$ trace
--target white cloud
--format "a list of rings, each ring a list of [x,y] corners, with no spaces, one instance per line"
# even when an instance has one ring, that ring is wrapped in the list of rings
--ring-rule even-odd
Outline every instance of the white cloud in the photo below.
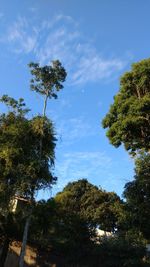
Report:
[[[33,23],[33,21],[28,20],[25,18],[20,18],[8,29],[6,40],[14,51],[18,53],[25,53],[27,54],[32,52],[36,59],[42,63],[40,64],[48,64],[51,60],[58,59],[64,64],[68,72],[69,76],[68,80],[70,84],[75,85],[85,84],[89,82],[95,82],[104,79],[112,78],[113,75],[123,69],[126,64],[126,61],[116,57],[112,58],[105,58],[101,56],[101,51],[97,51],[93,44],[81,33],[79,29],[79,25],[69,16],[65,16],[61,14],[54,17],[50,20],[43,21],[40,25]]]
[[[30,32],[28,32],[28,29],[30,26],[28,22],[25,18],[20,18],[12,25],[14,26],[9,27],[6,38],[3,38],[3,41],[7,41],[13,50],[15,52],[21,54],[19,53],[24,53],[29,54],[27,53],[33,52],[36,45],[37,39],[37,31],[36,33],[34,26],[33,29],[32,27]]]
[[[59,190],[63,188],[68,182],[76,180],[83,178],[92,179],[92,177],[99,176],[100,180],[103,176],[104,181],[110,174],[110,169],[112,161],[111,158],[104,153],[98,152],[92,152],[86,151],[88,152],[79,152],[65,153],[63,156],[63,160],[62,158],[57,160],[55,170],[59,180],[57,190],[59,189]]]
[[[117,59],[107,60],[102,59],[102,58],[95,54],[95,56],[91,56],[82,58],[80,62],[80,65],[77,71],[74,73],[73,78],[73,83],[78,84],[85,83],[89,81],[89,75],[90,77],[90,81],[94,82],[95,81],[111,77],[115,71],[119,71],[123,69],[124,65],[124,63],[120,60]]]
[[[63,144],[63,146],[65,142],[65,145],[69,145],[86,137],[93,136],[96,134],[96,129],[86,120],[87,119],[82,116],[82,117],[75,118],[71,118],[67,120],[59,120],[58,126],[57,128],[56,126],[57,130],[58,137],[62,137],[61,140]]]

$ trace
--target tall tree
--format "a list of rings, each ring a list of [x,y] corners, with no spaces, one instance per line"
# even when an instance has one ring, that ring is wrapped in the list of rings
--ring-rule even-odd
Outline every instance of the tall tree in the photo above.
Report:
[[[108,113],[103,120],[102,124],[104,128],[107,128],[107,136],[112,144],[116,147],[118,147],[122,144],[124,144],[126,150],[128,150],[132,155],[140,150],[149,151],[150,147],[150,59],[146,59],[132,65],[131,71],[127,72],[121,77],[120,84],[120,89],[118,93],[114,98],[114,103],[112,104]]]
[[[63,82],[65,81],[67,74],[64,68],[58,59],[54,61],[52,61],[52,65],[41,67],[40,67],[38,63],[33,63],[32,61],[29,65],[29,68],[30,66],[32,76],[33,76],[31,80],[31,90],[32,90],[44,96],[45,97],[44,104],[43,112],[43,116],[45,116],[48,98],[57,98],[57,92],[62,89],[63,89]]]
[[[10,211],[10,201],[16,194],[30,198],[35,191],[52,185],[56,180],[53,174],[54,156],[54,151],[56,143],[56,140],[52,122],[48,118],[44,117],[44,130],[43,127],[43,117],[38,116],[28,119],[26,115],[27,110],[22,99],[18,101],[5,95],[0,100],[9,106],[10,110],[8,113],[4,113],[0,115],[0,186],[1,212],[6,219],[9,217]],[[40,149],[40,142],[41,136],[43,141],[42,153]]]
[[[42,134],[40,138],[40,151],[39,156],[41,161],[42,152],[43,148],[43,139],[44,129],[46,125],[46,111],[48,98],[57,98],[57,92],[61,89],[63,88],[63,82],[65,81],[67,73],[62,65],[59,60],[55,60],[57,61],[52,61],[52,65],[47,66],[47,65],[42,67],[37,63],[30,62],[29,67],[31,71],[32,77],[30,86],[31,90],[32,90],[44,96],[44,100],[43,115],[41,118],[41,122],[40,127]],[[19,267],[23,267],[23,263],[24,259],[26,245],[30,219],[31,219],[31,213],[30,215],[27,219],[24,231],[23,238],[21,253],[20,254]],[[33,203],[34,196],[34,192],[36,188],[33,185],[32,195],[31,199]]]

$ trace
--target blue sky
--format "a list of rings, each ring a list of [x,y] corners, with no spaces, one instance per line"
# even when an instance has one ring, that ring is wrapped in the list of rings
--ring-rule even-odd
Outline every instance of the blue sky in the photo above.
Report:
[[[58,100],[49,100],[47,114],[54,122],[58,140],[57,144],[55,170],[58,180],[57,184],[53,189],[53,194],[61,190],[68,182],[82,178],[87,178],[90,182],[110,191],[114,191],[121,195],[125,183],[132,179],[134,166],[133,161],[123,147],[116,149],[110,145],[101,126],[101,121],[107,112],[112,101],[119,88],[119,78],[125,71],[129,70],[132,63],[150,57],[150,20],[149,16],[150,0],[79,0],[43,0],[12,0],[1,0],[0,11],[0,57],[1,61],[0,68],[0,95],[5,94],[15,97],[24,97],[28,106],[33,108],[31,115],[42,112],[43,99],[29,90],[29,84],[30,74],[27,65],[30,61],[39,62],[43,65],[48,64],[53,60],[58,59],[62,62],[66,69],[68,74],[64,89],[59,94]],[[40,197],[47,197],[51,192],[41,192]]]

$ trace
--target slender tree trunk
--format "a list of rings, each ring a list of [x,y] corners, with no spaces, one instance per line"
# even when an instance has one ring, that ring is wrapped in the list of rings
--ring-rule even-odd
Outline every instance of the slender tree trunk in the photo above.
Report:
[[[44,104],[43,113],[43,117],[45,117],[46,113],[47,102],[48,98],[48,94],[47,93],[45,99]]]
[[[43,114],[43,118],[45,118],[46,114],[47,103],[48,97],[48,93],[46,93],[46,96],[44,101]],[[41,135],[40,144],[40,158],[41,160],[42,150],[42,137]],[[43,126],[44,128],[44,124],[43,122]]]
[[[31,214],[27,217],[24,230],[23,237],[22,245],[19,259],[19,267],[23,267],[24,265],[24,259],[26,248],[28,234],[30,221],[31,219]]]
[[[4,267],[8,252],[10,240],[7,235],[4,241],[4,244],[2,250],[0,258],[0,267]]]
[[[29,229],[30,219],[31,221],[32,210],[29,216],[26,221],[24,230],[23,237],[22,245],[19,259],[19,267],[23,267],[24,265],[24,258],[26,249],[27,239]],[[47,104],[48,96],[48,92],[47,91],[46,96],[44,101],[43,116],[45,119]],[[42,138],[41,136],[40,145],[40,158],[41,160],[42,150]],[[32,201],[33,199],[34,193],[34,189],[33,192],[33,194],[31,198]],[[32,206],[32,202],[31,200],[31,204]]]

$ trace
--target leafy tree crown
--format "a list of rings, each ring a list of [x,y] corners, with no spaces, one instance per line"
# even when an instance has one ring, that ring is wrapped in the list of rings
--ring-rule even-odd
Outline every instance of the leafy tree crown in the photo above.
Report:
[[[120,84],[120,89],[118,93],[114,98],[114,102],[111,106],[109,111],[103,120],[102,124],[104,128],[108,128],[106,134],[110,141],[113,146],[118,147],[122,144],[124,144],[126,150],[128,150],[132,155],[140,150],[149,151],[150,147],[150,59],[146,59],[132,65],[131,71],[127,72],[121,77]]]

